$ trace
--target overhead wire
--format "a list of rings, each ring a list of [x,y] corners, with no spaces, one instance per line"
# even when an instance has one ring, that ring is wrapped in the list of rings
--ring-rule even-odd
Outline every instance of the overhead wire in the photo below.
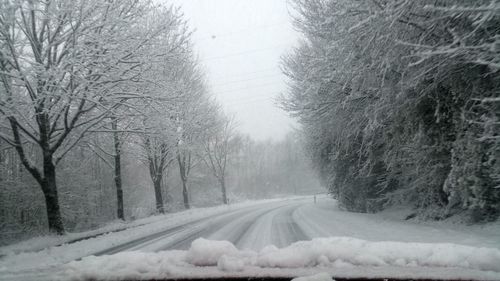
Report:
[[[210,39],[215,40],[218,38],[239,34],[245,31],[255,31],[259,29],[276,27],[282,25],[289,24],[289,22],[281,22],[253,27],[220,34],[214,34],[197,40],[200,41]],[[232,57],[240,56],[255,53],[263,52],[278,49],[289,44],[281,44],[265,48],[253,49],[240,52],[232,53],[225,55],[208,57],[201,60],[206,61],[217,60]],[[266,100],[271,100],[276,98],[265,93],[265,95],[258,95],[241,99],[237,99],[224,102],[227,105],[241,105]],[[274,74],[251,77],[243,79],[232,80],[222,83],[214,84],[215,87],[219,87],[263,79],[271,77],[277,77],[283,74],[280,72]],[[237,93],[246,90],[259,89],[275,85],[280,82],[276,81],[274,82],[266,83],[249,87],[241,87],[215,92],[218,94]],[[272,67],[237,75],[233,75],[228,77],[247,77],[248,75],[264,73],[279,70],[277,67]]]
[[[261,52],[278,49],[280,46],[284,46],[289,44],[280,44],[271,47],[256,49],[249,50],[241,52],[234,53],[226,55],[220,56],[215,56],[202,59],[202,61],[208,61],[212,60],[223,59],[228,57],[232,57],[244,55],[251,53],[256,53]]]
[[[256,96],[258,97],[253,97],[237,101],[229,102],[225,102],[224,105],[229,106],[237,106],[246,105],[257,102],[264,101],[276,102],[278,101],[277,97],[272,97],[266,96],[268,97],[262,96],[260,97]]]
[[[200,37],[197,41],[214,40],[220,37],[226,37],[231,35],[240,34],[244,32],[251,31],[256,31],[262,29],[270,28],[274,27],[279,26],[289,25],[291,23],[288,21],[282,21],[278,22],[264,25],[259,25],[240,29],[229,32],[217,34],[218,33],[214,33],[210,35]]]
[[[231,89],[229,89],[222,91],[217,91],[214,93],[218,94],[222,94],[234,92],[238,92],[243,90],[247,90],[259,88],[265,87],[278,84],[275,82],[271,82],[269,83],[259,84],[259,85],[248,87],[243,87]]]
[[[216,77],[224,76],[225,78],[232,77],[232,78],[237,77],[245,77],[245,76],[253,74],[270,72],[271,70],[275,71],[280,69],[277,67],[268,67],[270,68],[265,68],[258,70],[257,70],[250,72],[240,73],[242,74],[230,75],[223,74],[213,75]]]
[[[265,94],[267,95],[257,95],[249,97],[248,97],[241,99],[235,99],[227,101],[224,102],[227,104],[231,104],[244,102],[256,100],[274,99],[276,97]]]
[[[214,84],[211,86],[218,87],[239,83],[247,82],[249,81],[253,81],[261,79],[265,79],[265,78],[282,76],[284,74],[280,73],[276,73],[276,74],[261,76],[254,77],[252,78],[236,80],[229,81],[224,83]]]

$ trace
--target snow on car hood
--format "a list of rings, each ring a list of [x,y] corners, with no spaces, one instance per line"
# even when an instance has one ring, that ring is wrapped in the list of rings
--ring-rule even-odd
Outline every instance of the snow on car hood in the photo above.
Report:
[[[65,265],[60,275],[61,279],[82,280],[99,279],[192,278],[200,278],[237,276],[281,276],[294,277],[323,272],[339,277],[408,278],[464,279],[500,280],[500,250],[493,248],[480,248],[447,243],[374,242],[346,237],[332,237],[330,238],[317,238],[310,241],[301,241],[280,249],[274,246],[267,246],[258,252],[249,250],[239,250],[232,243],[225,241],[212,241],[201,238],[194,241],[188,251],[169,251],[152,253],[140,252],[124,252],[113,255],[96,257],[92,256]]]

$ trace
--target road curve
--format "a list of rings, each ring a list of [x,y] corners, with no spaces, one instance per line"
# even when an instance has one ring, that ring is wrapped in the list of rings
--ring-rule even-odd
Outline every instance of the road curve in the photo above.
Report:
[[[152,251],[175,250],[184,250],[188,249],[192,241],[200,237],[213,240],[224,240],[229,241],[241,249],[246,249],[259,250],[266,246],[271,244],[281,247],[286,246],[296,241],[309,239],[298,226],[293,217],[293,213],[302,205],[310,202],[310,200],[289,200],[263,205],[259,205],[243,211],[237,211],[220,216],[216,216],[206,221],[202,221],[190,226],[180,233],[172,236],[165,236],[164,239],[160,239],[149,245],[138,250]]]
[[[300,228],[294,220],[293,213],[301,206],[312,201],[309,199],[294,199],[262,204],[233,210],[226,213],[192,221],[144,237],[94,253],[94,255],[107,255],[125,251],[140,251],[151,252],[169,250],[185,250],[189,248],[192,241],[200,237],[215,240],[226,240],[231,242],[241,249],[248,249],[259,250],[265,246],[272,244],[281,247],[286,246],[296,241],[309,239]]]

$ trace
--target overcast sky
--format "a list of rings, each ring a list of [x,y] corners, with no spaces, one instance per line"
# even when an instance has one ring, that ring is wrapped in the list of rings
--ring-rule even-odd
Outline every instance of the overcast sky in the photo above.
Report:
[[[276,140],[281,139],[296,123],[284,112],[276,106],[275,98],[286,89],[283,75],[280,71],[279,65],[281,56],[293,47],[298,37],[297,33],[293,30],[288,10],[287,0],[173,0],[173,4],[180,5],[191,28],[196,30],[193,36],[196,50],[207,72],[212,91],[227,112],[231,112],[235,114],[239,123],[240,131],[248,134],[255,139],[262,140],[270,138]]]

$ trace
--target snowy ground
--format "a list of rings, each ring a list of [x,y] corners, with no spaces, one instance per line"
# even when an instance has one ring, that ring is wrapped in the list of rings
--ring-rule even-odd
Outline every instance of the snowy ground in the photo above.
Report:
[[[471,226],[437,223],[422,223],[403,221],[396,216],[397,212],[377,214],[364,214],[350,213],[339,210],[334,200],[322,198],[315,205],[311,197],[247,203],[233,206],[194,210],[179,214],[156,217],[129,229],[70,244],[48,247],[40,251],[25,251],[40,248],[35,239],[29,243],[0,248],[0,253],[6,255],[0,259],[0,279],[22,279],[35,280],[56,278],[82,280],[86,278],[123,277],[144,277],[154,273],[160,277],[178,277],[189,272],[191,277],[210,276],[237,276],[271,274],[275,276],[296,276],[316,273],[323,271],[337,276],[422,277],[463,277],[479,279],[500,280],[500,225]],[[215,251],[212,242],[206,241],[200,245],[208,245],[209,253],[215,254],[208,267],[200,267],[188,256],[198,249],[191,242],[201,237],[212,240],[228,240],[230,244],[218,244],[223,251]],[[321,237],[338,237],[296,243],[290,246],[294,242]],[[48,244],[42,238],[40,243]],[[166,252],[164,250],[184,250]],[[195,255],[203,258],[204,254]]]
[[[57,235],[37,237],[13,244],[5,246],[0,246],[0,257],[24,252],[33,252],[42,250],[46,248],[57,246],[82,240],[84,240],[88,237],[93,237],[134,228],[141,226],[148,225],[156,227],[162,227],[175,225],[180,223],[228,212],[232,210],[264,203],[270,203],[280,201],[280,199],[269,199],[267,200],[251,201],[246,201],[226,206],[219,206],[199,209],[195,208],[180,212],[163,215],[157,215],[132,221],[125,222],[117,220],[101,228],[89,231],[74,233],[68,233],[62,236]]]
[[[472,246],[500,248],[500,222],[483,225],[467,225],[442,221],[430,221],[426,222],[412,221],[404,221],[408,211],[395,209],[375,214],[369,214],[346,212],[339,210],[337,204],[330,199],[324,199],[316,204],[306,204],[297,209],[294,213],[294,219],[310,238],[334,236],[345,236],[374,241],[428,242],[433,243],[453,243]]]

